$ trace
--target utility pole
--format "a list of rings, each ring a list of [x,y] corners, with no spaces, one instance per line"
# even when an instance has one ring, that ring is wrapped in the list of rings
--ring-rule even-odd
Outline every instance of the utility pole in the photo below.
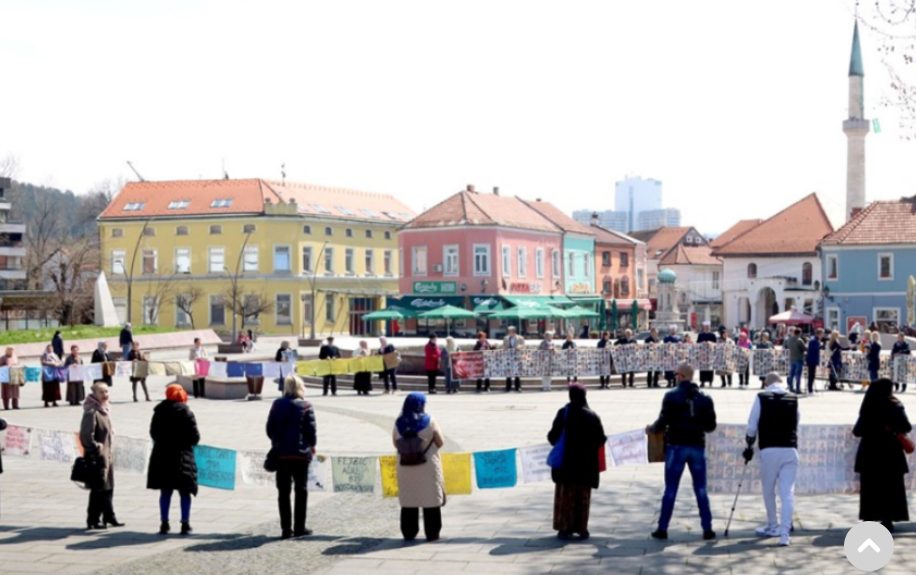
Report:
[[[147,219],[142,228],[133,252],[129,271],[127,275],[127,323],[132,323],[132,291],[133,273],[137,254],[140,249],[141,242],[145,236],[145,231],[150,223],[150,219]]]
[[[310,321],[310,339],[314,340],[316,336],[315,331],[315,318],[317,304],[316,299],[316,276],[321,258],[329,241],[325,240],[313,265],[312,273],[310,277],[311,300]]]

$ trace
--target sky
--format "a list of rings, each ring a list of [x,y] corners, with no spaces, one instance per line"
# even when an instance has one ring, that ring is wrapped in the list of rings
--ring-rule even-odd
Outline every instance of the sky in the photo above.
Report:
[[[847,114],[847,78],[854,16],[851,0],[775,0],[760,2],[658,0],[654,1],[374,1],[34,0],[0,0],[0,58],[4,88],[0,89],[0,156],[11,152],[19,161],[18,180],[85,192],[102,179],[136,178],[125,163],[130,160],[147,181],[222,177],[279,179],[283,163],[288,180],[393,194],[419,212],[473,183],[477,189],[551,201],[562,209],[613,209],[613,183],[631,174],[663,181],[664,204],[681,209],[683,222],[712,235],[745,218],[768,217],[811,192],[818,192],[830,211],[841,213],[845,204],[846,141],[840,125]],[[862,29],[867,116],[880,119],[882,131],[867,138],[867,200],[890,199],[916,194],[913,171],[916,142],[904,140],[893,110],[879,104],[889,89],[876,38]]]

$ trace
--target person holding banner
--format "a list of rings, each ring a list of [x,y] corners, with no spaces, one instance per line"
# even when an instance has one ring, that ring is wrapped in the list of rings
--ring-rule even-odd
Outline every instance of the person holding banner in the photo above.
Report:
[[[661,342],[658,337],[658,331],[655,327],[650,330],[650,335],[644,340],[644,344],[654,349]],[[662,372],[658,371],[649,371],[647,374],[647,388],[655,388],[659,387],[659,378]]]
[[[354,387],[358,395],[369,395],[372,387],[371,378],[371,373],[367,371],[363,371],[354,373]],[[359,347],[355,349],[352,355],[353,358],[368,357],[370,353],[367,342],[364,340],[359,340]]]
[[[203,346],[200,338],[194,338],[192,348],[190,348],[189,353],[188,360],[195,362],[198,360],[208,360],[208,354],[206,350]],[[205,389],[206,377],[196,377],[196,375],[192,381],[192,390],[194,398],[205,397]]]
[[[437,342],[437,335],[431,334],[428,341],[424,349],[424,364],[428,382],[428,394],[436,394],[436,381],[442,356],[442,351]]]
[[[538,347],[538,351],[544,351],[554,353],[555,349],[555,345],[553,341],[553,332],[548,331],[544,333],[544,338],[540,343]],[[542,391],[550,391],[551,389],[552,378],[549,372],[547,374],[541,377]],[[572,339],[568,336],[566,336],[568,340]]]
[[[72,406],[80,405],[85,399],[85,391],[84,382],[80,379],[75,380],[68,376],[66,395],[67,402]],[[79,348],[75,345],[71,345],[71,354],[67,356],[64,366],[68,368],[72,365],[83,365],[83,361],[79,354]]]
[[[147,402],[151,401],[148,391],[146,380],[146,377],[130,377],[130,381],[132,385],[133,401],[138,402],[137,393],[137,384],[140,383],[141,385]],[[131,350],[127,357],[127,360],[132,362],[147,361],[147,358],[140,348],[140,342],[136,340],[131,343]]]
[[[861,406],[858,419],[853,429],[853,436],[861,438],[856,457],[854,471],[860,474],[860,501],[859,520],[881,522],[889,531],[894,532],[894,521],[909,521],[905,477],[909,470],[907,458],[899,436],[906,436],[912,429],[903,405],[892,393],[893,382],[887,378],[880,378],[869,385]]]
[[[49,407],[49,404],[53,404],[54,408],[58,406],[57,402],[61,400],[60,386],[60,382],[57,370],[62,364],[60,357],[55,353],[50,343],[41,357],[42,373],[42,399],[45,408]]]
[[[340,350],[334,343],[334,337],[328,336],[326,344],[321,346],[319,352],[319,360],[337,359],[341,357]],[[336,375],[330,374],[323,376],[323,396],[327,396],[330,387],[332,395],[336,396],[337,392],[337,386]]]
[[[108,345],[104,340],[97,343],[97,348],[93,353],[91,359],[91,363],[95,364],[98,363],[102,364],[102,379],[93,381],[93,383],[101,381],[112,387],[114,366],[112,357],[108,352]]]
[[[897,334],[897,340],[894,344],[891,352],[891,356],[895,362],[897,357],[910,356],[911,350],[904,333],[902,332]],[[896,392],[902,387],[902,392],[906,392],[907,383],[905,378],[898,377],[894,384],[894,391]]]
[[[554,446],[562,439],[564,445],[561,465],[550,470],[555,487],[553,521],[553,529],[557,531],[559,539],[570,539],[574,533],[584,540],[589,538],[588,524],[590,511],[591,490],[599,488],[599,450],[603,449],[607,440],[600,417],[587,405],[585,385],[573,383],[569,385],[569,403],[558,411],[547,437],[549,443]]]
[[[160,536],[170,533],[169,511],[173,493],[177,490],[180,496],[181,518],[181,535],[189,535],[193,531],[189,522],[191,507],[191,495],[196,496],[198,492],[197,469],[194,448],[200,441],[200,435],[195,417],[187,403],[188,397],[181,385],[175,383],[168,386],[165,391],[166,398],[155,407],[150,426],[150,436],[153,442],[152,452],[149,462],[147,488],[160,491]]]
[[[610,331],[604,330],[601,334],[601,338],[597,344],[597,349],[607,349],[610,344]],[[600,384],[599,389],[609,389],[611,374],[612,368],[607,375],[599,375],[599,382]]]
[[[759,436],[760,470],[767,524],[757,529],[756,534],[763,537],[779,537],[779,546],[789,546],[794,508],[794,489],[799,460],[797,449],[797,431],[800,418],[797,395],[788,391],[781,385],[783,380],[777,372],[770,372],[765,377],[765,391],[758,394],[752,407],[747,426],[746,437],[748,448],[743,454],[747,464],[753,459],[753,447]],[[780,519],[777,523],[776,502],[777,485],[782,506]]]
[[[562,350],[577,349],[577,345],[573,338],[573,334],[569,331],[562,346]],[[577,375],[570,377],[568,374],[567,379],[567,384],[574,383],[578,383],[578,379]]]
[[[698,334],[696,342],[697,344],[708,343],[714,343],[718,340],[716,336],[710,329],[711,325],[709,321],[704,321],[702,324],[702,330],[700,334]],[[712,386],[714,378],[714,370],[701,370],[699,373],[700,387],[704,387],[708,383]]]
[[[442,525],[441,508],[446,502],[445,483],[440,451],[444,443],[444,438],[435,420],[425,412],[426,398],[422,393],[413,392],[406,397],[400,415],[397,419],[393,431],[393,443],[398,452],[397,478],[399,503],[401,507],[400,528],[405,541],[413,541],[419,532],[419,509],[423,509],[424,531],[427,541],[439,540]],[[419,462],[407,464],[404,451],[408,445],[418,444],[423,454]],[[415,438],[413,442],[403,440]]]
[[[459,386],[459,380],[453,377],[452,362],[451,355],[459,350],[453,337],[447,336],[445,345],[441,350],[441,361],[444,373],[445,385],[447,394],[457,393]]]
[[[389,343],[386,337],[379,338],[380,348],[377,353],[385,358],[385,356],[392,358],[391,364],[386,363],[385,368],[381,374],[385,389],[385,394],[393,393],[397,393],[397,364],[400,360],[394,345]]]
[[[822,340],[824,331],[821,327],[816,330],[815,336],[810,338],[807,344],[807,348],[805,358],[807,373],[807,392],[810,396],[815,393],[814,385],[817,368],[820,364],[820,359],[822,347]]]
[[[739,334],[736,346],[747,351],[745,352],[748,358],[743,371],[739,372],[739,388],[746,388],[749,384],[750,353],[749,353],[752,348],[751,339],[746,328],[742,328]]]
[[[3,409],[10,410],[10,404],[12,404],[12,409],[19,410],[20,389],[18,384],[11,383],[0,383],[0,393],[2,396]],[[7,347],[3,356],[0,356],[0,366],[5,366],[10,367],[20,365],[12,347]]]
[[[670,343],[680,343],[682,342],[681,338],[677,335],[677,325],[669,325],[669,334],[665,336],[663,343],[667,344]],[[676,385],[676,381],[674,371],[665,371],[664,376],[667,383],[666,387],[671,388]]]
[[[507,335],[503,338],[502,350],[521,350],[525,348],[525,342],[524,338],[517,334],[515,326],[509,326],[507,329]],[[514,379],[515,391],[520,393],[521,391],[520,379],[517,375]],[[510,392],[512,389],[512,377],[506,377],[506,392]]]
[[[272,446],[271,451],[277,458],[276,480],[282,539],[312,535],[312,530],[306,528],[306,512],[308,496],[307,486],[308,468],[314,454],[317,443],[317,430],[314,410],[311,404],[305,400],[305,384],[298,376],[290,375],[285,379],[284,395],[273,402],[267,422],[266,430]],[[292,510],[290,504],[290,494],[293,487],[295,496]]]
[[[80,428],[80,441],[87,461],[91,461],[95,475],[94,481],[87,484],[90,489],[87,517],[87,530],[105,530],[108,526],[121,527],[125,524],[118,522],[113,507],[114,473],[112,458],[113,450],[113,428],[110,416],[109,389],[105,383],[94,383],[83,405],[84,411]]]
[[[828,341],[827,348],[830,354],[829,365],[830,363],[829,386],[829,390],[839,391],[840,387],[838,386],[842,372],[843,365],[842,360],[842,352],[850,349],[840,343],[840,335],[837,330],[833,330]]]
[[[870,381],[875,381],[879,378],[878,374],[880,369],[880,355],[882,347],[880,341],[880,333],[876,331],[872,331],[870,338],[870,343],[867,348],[867,358]]]
[[[707,490],[705,436],[716,429],[716,414],[712,398],[704,394],[693,381],[694,367],[685,362],[678,365],[675,374],[679,386],[665,394],[659,418],[645,429],[647,433],[665,432],[665,490],[657,530],[650,534],[654,539],[667,540],[667,530],[672,516],[681,477],[686,466],[690,471],[699,510],[704,541],[715,539],[716,535],[712,528],[712,518]]]
[[[632,329],[626,329],[623,337],[619,339],[615,342],[615,346],[632,345],[637,345],[636,340],[632,338],[633,334]],[[621,382],[623,387],[627,388],[627,381],[629,378],[629,388],[634,388],[635,372],[631,371],[629,372],[621,373]]]
[[[488,342],[486,332],[480,330],[477,335],[477,340],[473,349],[473,351],[488,351],[496,348]],[[489,392],[491,383],[489,377],[484,378],[478,378],[476,381],[476,389],[477,393],[481,393],[481,391]]]

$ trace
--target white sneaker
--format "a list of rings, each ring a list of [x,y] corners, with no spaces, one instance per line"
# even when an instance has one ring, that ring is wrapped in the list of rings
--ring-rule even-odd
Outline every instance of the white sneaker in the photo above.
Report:
[[[757,536],[764,537],[775,537],[780,535],[777,528],[768,526],[764,526],[756,529],[755,532]]]
[[[783,533],[780,537],[779,541],[778,546],[782,547],[786,547],[790,545],[790,538],[788,534],[787,533]]]

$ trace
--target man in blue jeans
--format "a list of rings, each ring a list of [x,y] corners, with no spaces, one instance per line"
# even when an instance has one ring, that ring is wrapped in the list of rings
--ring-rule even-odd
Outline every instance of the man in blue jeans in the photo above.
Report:
[[[686,466],[690,472],[699,509],[704,541],[715,539],[716,535],[712,528],[712,520],[709,500],[707,492],[705,435],[716,429],[716,415],[712,399],[700,391],[698,386],[691,381],[695,371],[689,363],[680,363],[674,373],[678,383],[676,388],[666,393],[660,415],[656,422],[646,428],[647,433],[665,432],[666,449],[665,472],[665,490],[657,530],[650,535],[655,539],[667,540],[667,531],[671,518],[681,477]]]
[[[807,346],[801,335],[801,329],[797,327],[791,330],[791,335],[785,339],[784,348],[789,356],[789,360],[790,368],[788,380],[789,390],[797,394],[801,394],[801,379],[804,368],[804,363],[807,351]]]

